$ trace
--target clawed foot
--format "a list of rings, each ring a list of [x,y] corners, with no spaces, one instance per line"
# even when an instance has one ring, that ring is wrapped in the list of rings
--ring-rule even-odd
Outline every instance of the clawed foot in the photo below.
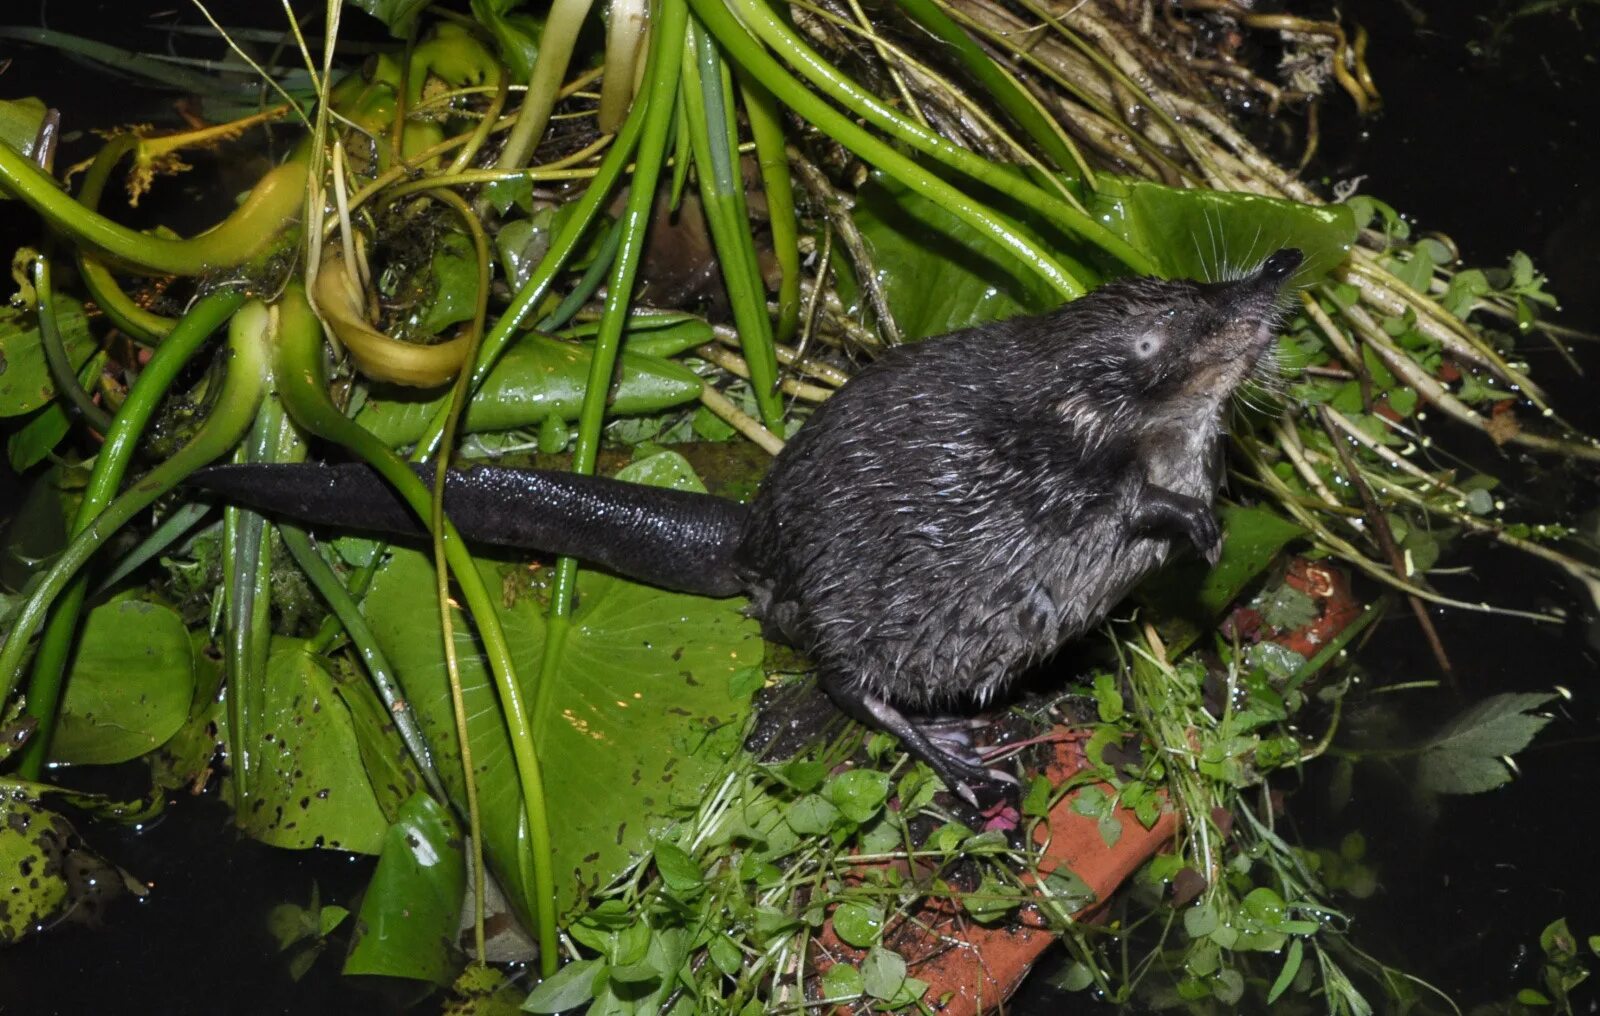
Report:
[[[1140,493],[1133,517],[1134,528],[1138,531],[1147,533],[1176,530],[1186,536],[1210,566],[1215,566],[1220,558],[1222,547],[1222,531],[1210,503],[1202,499],[1179,493],[1148,483]]]
[[[1000,801],[1016,801],[1020,795],[1020,786],[1015,777],[1004,771],[987,767],[974,749],[971,734],[980,725],[964,720],[943,720],[916,724],[888,702],[866,692],[852,681],[823,677],[823,688],[842,710],[865,724],[895,735],[909,754],[927,764],[940,778],[949,790],[980,812]]]
[[[1207,508],[1185,516],[1184,522],[1185,532],[1191,542],[1211,567],[1215,567],[1220,558],[1222,547],[1222,533],[1217,519],[1214,513]]]
[[[942,721],[916,725],[934,750],[926,755],[910,751],[937,774],[945,786],[984,817],[989,817],[998,805],[1015,805],[1020,801],[1021,785],[1015,776],[1003,769],[986,765],[974,746],[971,734],[972,724],[957,725]]]

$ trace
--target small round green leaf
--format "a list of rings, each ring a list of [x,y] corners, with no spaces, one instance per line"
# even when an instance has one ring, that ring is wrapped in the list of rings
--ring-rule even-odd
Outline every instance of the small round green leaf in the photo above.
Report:
[[[860,997],[864,991],[863,978],[861,972],[850,964],[841,962],[835,964],[826,971],[822,978],[822,992],[824,999],[835,1002],[846,1001]]]
[[[885,1000],[895,999],[907,979],[907,968],[905,960],[895,952],[875,946],[862,963],[861,971],[864,992],[874,998]]]
[[[883,805],[888,795],[890,783],[888,774],[875,770],[856,769],[844,773],[834,779],[828,787],[828,797],[848,819],[862,824],[874,816]]]
[[[884,921],[884,911],[880,906],[857,901],[847,901],[838,907],[833,916],[834,929],[841,939],[848,944],[862,949],[876,944],[882,932]]]

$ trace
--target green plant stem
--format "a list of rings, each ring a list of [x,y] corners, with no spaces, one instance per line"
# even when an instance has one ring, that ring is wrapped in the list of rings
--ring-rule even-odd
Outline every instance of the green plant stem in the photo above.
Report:
[[[1009,72],[998,64],[975,42],[967,31],[931,0],[894,0],[903,12],[920,26],[948,45],[961,65],[1027,134],[1060,171],[1078,179],[1093,181],[1093,172],[1061,126],[1044,111],[1039,101],[1024,89]]]
[[[488,139],[498,121],[507,99],[510,81],[510,72],[502,67],[499,73],[493,98],[467,141],[458,152],[447,169],[446,176],[466,171]]]
[[[171,511],[150,534],[131,550],[118,559],[112,570],[99,580],[95,595],[108,590],[179,540],[213,509],[208,502],[190,501]]]
[[[80,247],[77,258],[77,265],[86,291],[95,304],[118,329],[140,344],[150,346],[157,345],[175,324],[175,319],[156,314],[137,304],[121,287],[104,263]]]
[[[800,305],[800,262],[798,246],[799,228],[795,209],[793,183],[786,151],[786,144],[778,105],[771,93],[758,81],[741,71],[739,81],[762,180],[775,254],[781,274],[777,303],[778,312],[775,330],[775,342],[785,344],[791,341],[798,328]]]
[[[737,129],[726,68],[711,37],[702,29],[687,32],[682,76],[685,95],[683,125],[689,132],[700,192],[741,344],[750,367],[751,385],[763,423],[776,433],[782,433],[783,405],[777,389],[777,364],[767,304],[745,200],[743,175],[736,161]]]
[[[277,528],[288,551],[348,634],[404,744],[415,762],[430,792],[442,803],[447,803],[449,798],[435,768],[423,734],[398,682],[396,674],[355,601],[332,568],[317,551],[302,527],[280,522]]]
[[[121,287],[105,264],[88,249],[79,248],[77,263],[87,291],[96,304],[119,329],[137,341],[153,346],[172,330],[176,320],[152,313],[134,302]],[[125,134],[111,139],[97,154],[86,171],[79,190],[78,202],[92,212],[96,212],[111,171],[124,156],[138,147],[138,137]]]
[[[614,261],[621,240],[623,225],[619,220],[608,228],[593,260],[579,280],[568,292],[555,309],[538,322],[536,330],[547,332],[561,328],[577,314],[603,283]]]
[[[269,171],[235,212],[211,230],[189,239],[173,239],[148,235],[123,227],[91,211],[60,190],[55,180],[6,146],[0,144],[0,186],[36,211],[55,229],[77,242],[104,252],[131,269],[166,274],[190,276],[239,265],[262,253],[301,207],[307,168],[303,160],[292,160]]]
[[[896,139],[1018,202],[1024,208],[1038,211],[1056,225],[1094,245],[1140,274],[1152,274],[1156,268],[1151,257],[1135,248],[1060,195],[1046,191],[1007,168],[991,162],[920,125],[889,106],[825,60],[761,0],[728,0],[751,29],[815,86]],[[698,0],[697,11],[706,0]]]
[[[94,402],[82,385],[69,360],[56,316],[50,254],[40,254],[33,262],[33,281],[37,294],[41,344],[53,380],[58,393],[66,398],[89,426],[103,434],[111,428],[112,416]]]
[[[621,237],[594,346],[586,390],[580,412],[571,468],[577,473],[592,474],[595,470],[606,403],[626,321],[635,277],[642,255],[676,104],[688,17],[684,0],[659,0],[653,25],[645,79],[649,87],[635,98],[635,113],[644,110],[643,128],[625,209],[620,220]],[[535,726],[541,726],[550,708],[551,677],[559,661],[569,621],[577,570],[576,560],[560,557],[551,589],[549,620],[534,714]]]
[[[926,170],[834,109],[782,67],[743,26],[720,0],[689,0],[690,6],[726,52],[791,109],[870,164],[946,210],[1000,246],[1002,250],[1033,270],[1065,300],[1082,295],[1086,287],[1013,221]]]
[[[446,520],[444,500],[448,467],[460,420],[466,407],[471,372],[463,367],[452,385],[449,414],[435,459],[430,524],[443,647],[461,758],[473,855],[474,905],[473,922],[475,953],[480,963],[485,962],[485,903],[486,881],[481,816],[465,700],[455,643],[453,607],[449,594],[447,563],[443,532]],[[452,207],[473,240],[477,269],[477,284],[474,314],[468,335],[464,364],[473,363],[484,332],[491,278],[489,241],[480,221],[462,197],[444,187],[431,192],[435,198]]]
[[[593,0],[554,0],[549,12],[530,77],[527,91],[513,127],[496,165],[500,169],[519,169],[527,164],[545,130],[578,35]],[[632,65],[626,71],[631,77]]]
[[[131,519],[199,467],[217,458],[240,439],[253,415],[265,373],[265,357],[257,342],[230,341],[230,365],[215,408],[190,443],[130,487],[128,491],[113,500],[142,432],[181,367],[244,298],[235,291],[219,291],[201,300],[182,321],[145,367],[113,423],[96,463],[74,526],[74,537],[16,616],[11,630],[0,652],[0,701],[8,697],[16,684],[30,639],[50,609],[99,547]],[[41,647],[41,663],[51,663],[50,670],[36,669],[29,696],[29,711],[40,718],[40,737],[47,744],[60,694],[62,670],[78,611],[62,609]],[[81,592],[72,603],[81,604]]]
[[[555,237],[547,253],[527,281],[517,291],[509,305],[483,340],[468,385],[468,395],[475,393],[499,357],[515,338],[528,315],[544,301],[556,277],[577,251],[579,243],[632,159],[644,123],[645,103],[637,100],[597,170],[574,205],[573,211]],[[417,458],[425,458],[437,448],[447,422],[449,407],[444,405],[437,411],[417,445]]]
[[[223,640],[230,770],[229,787],[237,825],[242,825],[254,796],[257,733],[248,722],[264,699],[273,633],[271,623],[272,551],[266,519],[256,511],[230,505],[223,512],[223,589],[225,606]],[[249,463],[288,461],[304,457],[304,448],[286,417],[281,401],[270,391],[259,407],[252,427],[235,455],[235,461]],[[270,313],[260,301],[252,301],[234,316],[229,334],[253,334],[265,338],[270,332]]]
[[[549,829],[539,760],[508,644],[484,581],[454,526],[445,519],[443,537],[447,560],[474,622],[504,710],[524,803],[533,872],[533,899],[525,901],[535,917],[542,967],[547,974],[553,972],[558,960],[554,890]],[[343,415],[327,396],[321,327],[300,285],[292,284],[277,307],[279,316],[277,376],[284,405],[295,422],[311,434],[346,448],[379,472],[426,525],[433,513],[430,492],[405,462],[374,436]]]

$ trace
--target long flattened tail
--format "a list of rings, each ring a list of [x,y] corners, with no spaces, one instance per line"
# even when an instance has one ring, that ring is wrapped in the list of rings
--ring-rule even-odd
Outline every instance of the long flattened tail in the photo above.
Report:
[[[744,504],[712,495],[647,486],[613,479],[546,470],[478,467],[447,473],[444,509],[463,537],[472,541],[573,556],[632,579],[668,589],[716,597],[736,596],[746,589],[733,570],[733,558],[748,514]],[[416,538],[427,530],[388,483],[366,464],[228,464],[200,470],[188,484],[221,495],[230,501],[311,524]],[[418,475],[431,484],[432,466],[415,465]]]

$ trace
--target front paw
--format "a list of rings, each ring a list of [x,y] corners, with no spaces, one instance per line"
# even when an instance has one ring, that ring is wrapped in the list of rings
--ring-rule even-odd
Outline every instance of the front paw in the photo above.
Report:
[[[1219,523],[1214,513],[1208,509],[1190,513],[1186,519],[1186,534],[1196,549],[1204,558],[1210,567],[1215,567],[1221,556],[1223,538]]]

